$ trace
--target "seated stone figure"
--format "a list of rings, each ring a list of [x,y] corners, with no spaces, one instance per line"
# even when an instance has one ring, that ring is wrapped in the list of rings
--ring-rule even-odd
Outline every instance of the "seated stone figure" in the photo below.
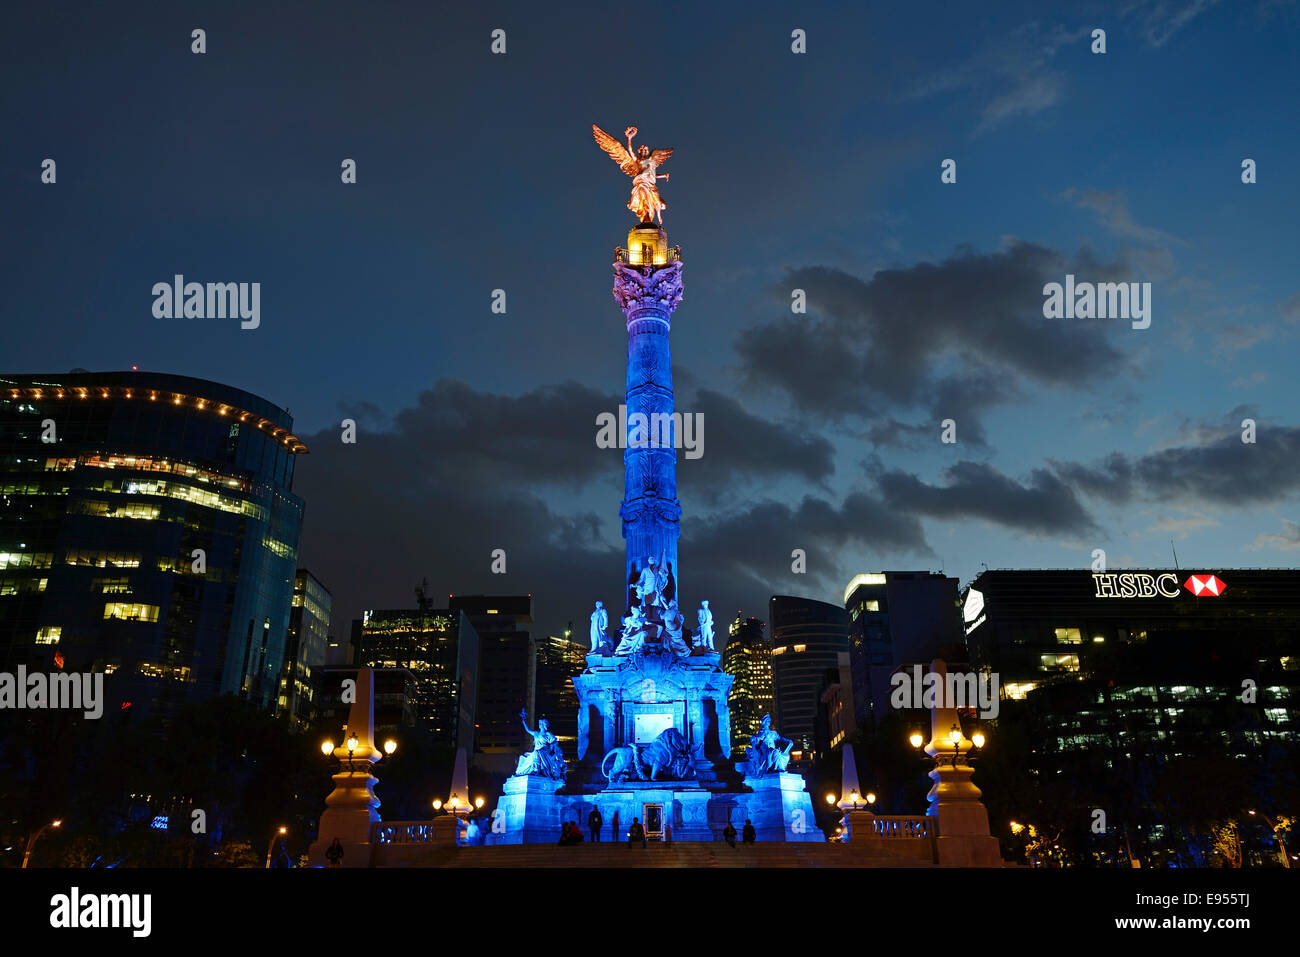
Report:
[[[519,757],[515,775],[536,775],[564,781],[567,771],[566,763],[556,735],[549,731],[549,722],[545,719],[539,719],[537,731],[528,727],[526,719],[526,710],[521,710],[520,714],[525,731],[533,738],[534,750]]]
[[[690,649],[683,637],[684,616],[680,612],[675,598],[669,604],[664,614],[665,636],[665,642],[672,653],[676,656],[682,657],[689,655]]]
[[[770,715],[764,715],[760,732],[750,737],[749,773],[757,777],[770,772],[784,772],[788,765],[794,741],[780,736],[771,726]]]
[[[645,641],[649,623],[640,607],[634,606],[628,616],[623,619],[623,630],[620,643],[615,651],[615,655],[620,656],[629,655],[641,650]]]

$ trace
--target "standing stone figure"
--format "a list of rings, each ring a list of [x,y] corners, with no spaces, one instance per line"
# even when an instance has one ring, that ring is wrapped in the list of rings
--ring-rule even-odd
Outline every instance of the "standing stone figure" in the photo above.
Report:
[[[606,634],[609,622],[608,613],[600,600],[595,603],[595,609],[590,618],[590,649],[592,653],[598,653],[607,640]]]
[[[707,599],[702,601],[702,604],[697,614],[697,620],[699,627],[697,646],[702,647],[710,651],[714,651],[714,625],[712,612]]]
[[[664,604],[662,592],[667,583],[667,573],[658,569],[655,557],[650,555],[642,568],[636,588],[639,604],[642,609],[647,609],[657,607],[662,608]]]

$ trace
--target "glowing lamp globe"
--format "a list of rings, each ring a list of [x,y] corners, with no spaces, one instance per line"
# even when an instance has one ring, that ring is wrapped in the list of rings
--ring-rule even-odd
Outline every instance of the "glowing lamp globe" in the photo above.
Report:
[[[910,735],[909,739],[911,746],[915,748],[920,748],[924,740],[922,734],[919,732],[914,732]]]

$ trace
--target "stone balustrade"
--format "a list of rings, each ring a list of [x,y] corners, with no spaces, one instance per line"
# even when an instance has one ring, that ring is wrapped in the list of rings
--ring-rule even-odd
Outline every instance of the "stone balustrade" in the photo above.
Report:
[[[933,818],[921,815],[877,816],[873,814],[868,821],[869,826],[876,837],[890,839],[902,839],[931,838],[936,836],[935,822]]]
[[[372,825],[371,844],[429,844],[436,843],[433,821],[411,821],[409,822],[380,822]]]

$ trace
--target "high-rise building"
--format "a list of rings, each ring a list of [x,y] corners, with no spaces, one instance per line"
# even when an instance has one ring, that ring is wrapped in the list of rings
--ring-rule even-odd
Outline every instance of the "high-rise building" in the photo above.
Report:
[[[143,372],[77,373],[0,376],[0,668],[11,670],[20,663],[42,671],[103,671],[108,708],[141,716],[221,693],[235,693],[261,708],[274,709],[282,675],[303,510],[292,489],[295,458],[308,450],[293,434],[288,412],[243,390],[188,377]]]
[[[743,618],[739,612],[730,625],[728,640],[723,652],[722,669],[735,678],[728,696],[731,719],[731,753],[743,756],[750,740],[750,736],[758,731],[763,715],[773,711],[773,696],[771,646],[764,633],[765,621],[755,617]]]
[[[963,613],[972,663],[982,673],[998,675],[1003,706],[999,724],[1013,714],[1031,723],[1038,765],[1050,773],[1076,755],[1115,748],[1132,755],[1200,754],[1221,748],[1234,758],[1258,757],[1259,748],[1294,740],[1300,721],[1300,570],[1130,570],[1096,573],[1085,570],[998,570],[981,573],[965,593]]]
[[[450,608],[466,615],[479,636],[477,727],[477,749],[489,753],[517,754],[532,749],[532,740],[526,739],[519,713],[526,709],[530,721],[535,721],[536,679],[536,649],[528,631],[520,627],[532,622],[532,596],[502,596],[464,595],[449,597]]]
[[[415,677],[414,702],[418,725],[449,745],[473,751],[479,648],[479,637],[468,616],[457,609],[425,609],[369,610],[353,624],[358,652],[358,665],[380,669],[405,669]]]
[[[927,571],[888,571],[856,575],[845,589],[844,600],[849,622],[852,687],[856,722],[864,724],[881,720],[888,710],[892,674],[901,666],[920,663],[927,666],[933,658],[943,658],[951,664],[966,660],[963,642],[958,580]]]
[[[420,683],[414,673],[405,668],[376,668],[373,672],[372,681],[375,727],[377,731],[394,731],[401,728],[420,727]],[[315,671],[317,690],[315,716],[318,723],[329,733],[341,732],[349,720],[352,700],[344,701],[343,681],[357,678],[357,666],[325,665]]]
[[[810,599],[788,596],[772,596],[769,603],[769,617],[772,639],[772,665],[776,726],[780,733],[794,742],[795,761],[808,760],[814,748],[817,710],[826,670],[838,668],[838,654],[848,650],[848,617],[843,607]]]
[[[586,669],[587,646],[573,640],[571,629],[566,628],[563,637],[549,636],[536,640],[536,704],[537,716],[546,718],[570,761],[576,761],[578,726],[578,699],[572,678]]]
[[[317,671],[326,664],[327,647],[333,598],[327,588],[306,569],[299,569],[295,578],[289,626],[277,711],[288,715],[295,726],[304,728],[313,718],[319,685]]]
[[[837,667],[825,673],[819,701],[816,729],[815,749],[819,755],[823,756],[849,739],[856,730],[856,723],[851,672],[851,655],[847,652],[839,652]]]

